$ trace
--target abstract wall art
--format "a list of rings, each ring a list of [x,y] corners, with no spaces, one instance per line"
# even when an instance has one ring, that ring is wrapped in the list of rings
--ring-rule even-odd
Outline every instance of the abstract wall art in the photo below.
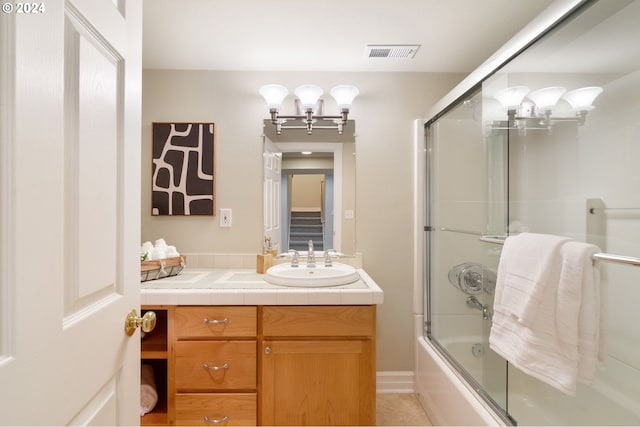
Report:
[[[215,155],[215,123],[153,123],[152,166],[152,215],[215,215],[215,175],[214,171]]]

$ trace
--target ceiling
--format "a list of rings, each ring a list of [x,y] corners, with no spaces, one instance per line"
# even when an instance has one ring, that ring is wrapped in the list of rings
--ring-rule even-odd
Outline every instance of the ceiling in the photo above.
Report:
[[[143,67],[148,69],[289,71],[388,72],[471,72],[553,1],[548,0],[325,0],[314,2],[289,0],[144,0],[143,43]],[[364,54],[367,44],[421,44],[414,59],[367,58]]]

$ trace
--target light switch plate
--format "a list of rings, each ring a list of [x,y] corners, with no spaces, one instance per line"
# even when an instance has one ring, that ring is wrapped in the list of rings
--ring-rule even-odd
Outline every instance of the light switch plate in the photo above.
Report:
[[[220,211],[220,227],[231,227],[232,225],[232,209],[228,208],[221,208]]]

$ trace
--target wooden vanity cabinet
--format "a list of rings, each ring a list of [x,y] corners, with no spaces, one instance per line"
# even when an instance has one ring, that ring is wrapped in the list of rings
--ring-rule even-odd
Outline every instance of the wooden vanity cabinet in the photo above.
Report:
[[[143,339],[141,359],[154,365],[159,397],[157,409],[141,418],[141,425],[375,425],[375,323],[376,305],[360,306],[164,306],[142,307],[143,312],[152,308],[158,316],[157,330]]]
[[[234,307],[228,306],[177,306],[175,310],[175,340],[173,349],[175,364],[175,414],[174,425],[256,425],[257,415],[257,369],[256,356],[257,334],[257,307],[253,306]]]
[[[264,306],[261,311],[262,339],[260,347],[260,425],[375,425],[376,372],[375,359],[375,306]]]

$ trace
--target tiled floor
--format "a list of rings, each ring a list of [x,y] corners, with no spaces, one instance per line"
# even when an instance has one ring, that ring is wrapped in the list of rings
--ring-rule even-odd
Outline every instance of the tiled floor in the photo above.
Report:
[[[414,394],[377,394],[377,426],[430,426],[432,425],[417,398]]]

